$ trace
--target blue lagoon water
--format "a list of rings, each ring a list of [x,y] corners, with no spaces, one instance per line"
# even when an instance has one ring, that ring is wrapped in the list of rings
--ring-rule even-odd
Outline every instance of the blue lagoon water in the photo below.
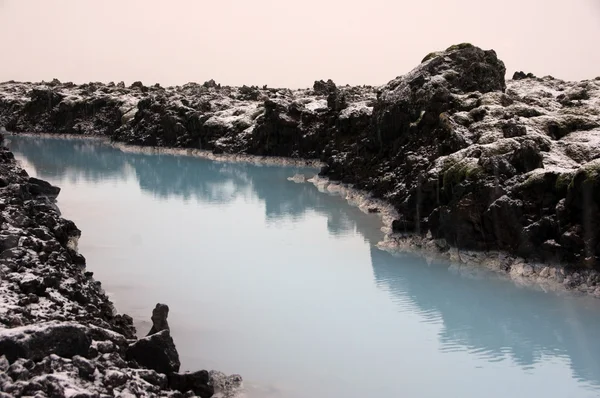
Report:
[[[34,137],[10,137],[10,146],[30,174],[50,181],[63,189],[57,201],[65,217],[74,220],[83,232],[78,248],[121,312],[133,315],[140,334],[148,332],[151,310],[157,302],[167,303],[171,309],[169,320],[184,370],[215,369],[244,376],[247,397],[333,398],[405,397],[600,397],[600,301],[585,297],[564,296],[518,286],[495,275],[481,272],[474,277],[455,272],[448,264],[430,264],[416,255],[394,256],[375,247],[382,237],[379,218],[348,205],[342,198],[320,193],[313,185],[292,183],[286,179],[298,172],[314,173],[296,168],[215,162],[190,156],[159,154],[127,153],[98,141]]]

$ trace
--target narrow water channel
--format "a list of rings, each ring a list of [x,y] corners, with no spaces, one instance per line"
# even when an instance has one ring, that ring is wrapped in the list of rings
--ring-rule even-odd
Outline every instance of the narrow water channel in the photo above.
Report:
[[[63,188],[57,202],[65,217],[74,220],[83,233],[78,248],[121,312],[132,314],[141,335],[148,331],[150,311],[158,301],[171,306],[169,322],[185,369],[211,368],[244,376],[248,397],[324,398],[403,397],[596,397],[600,395],[600,300],[552,293],[521,287],[485,271],[465,276],[446,264],[429,264],[418,256],[393,256],[374,247],[382,237],[378,216],[363,213],[340,198],[321,193],[312,185],[292,183],[286,179],[298,172],[314,173],[296,168],[214,162],[190,156],[127,153],[98,141],[74,139],[10,136],[9,145],[28,172]]]

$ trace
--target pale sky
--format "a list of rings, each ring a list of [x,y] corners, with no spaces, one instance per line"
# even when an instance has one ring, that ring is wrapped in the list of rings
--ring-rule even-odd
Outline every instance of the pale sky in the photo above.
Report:
[[[0,0],[0,80],[40,81],[54,78],[79,83],[91,81],[124,81],[129,84],[137,79],[148,85],[158,82],[164,85],[183,84],[190,81],[201,82],[211,79],[226,85],[268,85],[272,87],[310,87],[314,80],[331,78],[338,84],[382,84],[414,68],[427,53],[461,42],[470,42],[485,49],[494,49],[505,63],[510,77],[515,70],[523,70],[541,76],[550,75],[567,80],[578,80],[600,76],[600,0],[417,0],[413,1],[391,0],[212,0],[109,0],[97,1],[75,0]]]

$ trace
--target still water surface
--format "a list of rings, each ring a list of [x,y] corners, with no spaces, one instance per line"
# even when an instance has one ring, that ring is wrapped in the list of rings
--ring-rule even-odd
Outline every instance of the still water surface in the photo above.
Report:
[[[85,140],[32,137],[10,137],[9,145],[30,174],[50,181],[63,189],[57,201],[65,217],[74,220],[83,232],[78,248],[119,309],[133,316],[140,334],[147,333],[152,308],[159,301],[171,306],[169,322],[185,370],[215,369],[244,376],[248,397],[332,398],[395,397],[600,397],[600,300],[557,295],[521,287],[490,274],[466,277],[444,264],[429,264],[419,256],[393,256],[374,247],[382,237],[378,216],[365,214],[336,197],[318,192],[314,185],[289,182],[286,177],[313,170],[214,162],[190,156],[127,153],[103,143]]]

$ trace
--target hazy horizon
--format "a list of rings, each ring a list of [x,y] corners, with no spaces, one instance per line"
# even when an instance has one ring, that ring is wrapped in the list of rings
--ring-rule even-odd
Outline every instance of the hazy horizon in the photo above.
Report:
[[[145,0],[88,2],[73,0],[42,1],[0,0],[0,53],[0,80],[36,81],[57,79],[79,83],[94,81],[125,81],[127,85],[138,79],[146,84],[178,85],[212,79],[227,85],[267,85],[271,87],[310,87],[315,80],[332,78],[337,84],[380,85],[415,68],[426,54],[462,42],[469,42],[485,49],[494,49],[506,65],[508,79],[517,70],[569,80],[591,79],[600,75],[600,51],[596,50],[600,36],[600,0],[576,0],[570,1],[511,0],[495,4],[484,4],[477,0],[457,0],[454,4],[441,0],[422,0],[418,4],[402,5],[390,0],[373,0],[366,2],[333,0],[327,1],[308,0],[291,5],[272,0],[206,2],[202,1],[180,1],[173,3]]]

